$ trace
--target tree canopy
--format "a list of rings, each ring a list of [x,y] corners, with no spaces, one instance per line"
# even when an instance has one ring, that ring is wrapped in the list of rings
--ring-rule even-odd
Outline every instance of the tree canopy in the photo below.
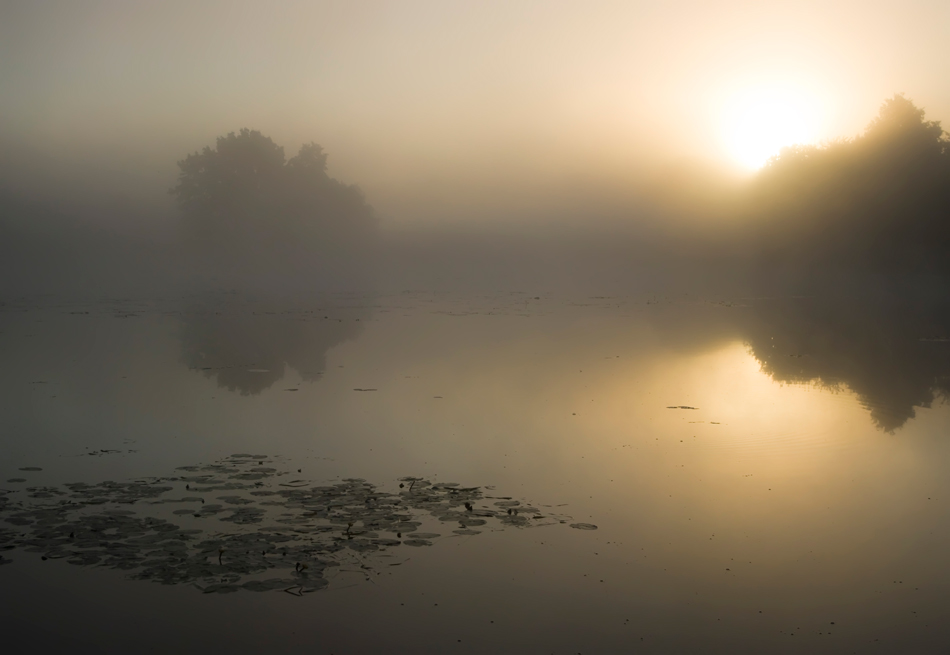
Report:
[[[258,131],[243,129],[218,138],[214,148],[206,147],[178,162],[180,172],[177,185],[170,190],[182,212],[188,236],[201,247],[234,258],[246,258],[264,252],[307,257],[333,252],[357,250],[374,236],[376,220],[359,187],[338,182],[327,174],[327,154],[315,143],[303,144],[297,155],[287,160],[283,148]]]
[[[904,270],[950,273],[950,142],[938,121],[925,121],[925,112],[899,93],[885,101],[862,135],[817,146],[796,146],[783,149],[760,173],[753,189],[753,211],[759,214],[761,245],[769,258],[785,259],[792,267],[838,265],[891,272]]]

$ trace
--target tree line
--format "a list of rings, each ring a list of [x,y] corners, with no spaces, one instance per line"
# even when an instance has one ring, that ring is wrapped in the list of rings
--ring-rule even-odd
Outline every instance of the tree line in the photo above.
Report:
[[[861,136],[837,140],[818,146],[796,146],[785,148],[767,163],[752,185],[748,199],[757,246],[764,261],[795,267],[838,268],[885,273],[920,272],[950,274],[950,141],[938,121],[925,120],[925,111],[900,94],[887,99]]]

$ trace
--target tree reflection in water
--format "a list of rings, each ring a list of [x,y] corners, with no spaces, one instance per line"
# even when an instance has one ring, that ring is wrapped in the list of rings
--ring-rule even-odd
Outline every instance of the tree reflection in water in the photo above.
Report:
[[[180,332],[182,359],[189,368],[200,370],[208,377],[213,377],[220,387],[245,395],[258,394],[269,388],[284,376],[288,367],[295,370],[304,380],[310,382],[319,380],[326,368],[326,355],[335,346],[358,337],[372,312],[359,298],[317,299],[307,302],[279,301],[275,299],[208,298],[201,302],[195,302],[183,313],[183,324]]]
[[[931,406],[934,400],[945,400],[950,390],[950,306],[944,299],[916,300],[895,296],[871,299],[853,296],[848,298],[817,296],[797,299],[757,301],[742,322],[743,337],[764,371],[777,381],[796,384],[813,383],[825,388],[849,387],[869,411],[873,422],[884,431],[893,432],[915,416],[915,408]]]

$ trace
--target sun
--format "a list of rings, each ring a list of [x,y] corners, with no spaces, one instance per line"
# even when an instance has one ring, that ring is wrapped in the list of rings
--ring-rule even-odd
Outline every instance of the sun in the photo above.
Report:
[[[723,142],[731,158],[744,167],[752,170],[760,168],[771,157],[779,153],[782,147],[798,144],[814,143],[816,135],[813,104],[806,95],[783,89],[753,89],[735,96],[725,108],[722,131]]]

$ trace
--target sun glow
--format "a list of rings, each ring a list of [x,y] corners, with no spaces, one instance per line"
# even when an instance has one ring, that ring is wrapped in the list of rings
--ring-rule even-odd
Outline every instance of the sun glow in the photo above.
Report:
[[[725,108],[723,122],[722,137],[729,156],[743,166],[752,169],[760,168],[771,157],[779,153],[782,147],[798,144],[813,143],[817,137],[814,103],[804,94],[782,89],[753,89],[741,94],[737,94]]]

